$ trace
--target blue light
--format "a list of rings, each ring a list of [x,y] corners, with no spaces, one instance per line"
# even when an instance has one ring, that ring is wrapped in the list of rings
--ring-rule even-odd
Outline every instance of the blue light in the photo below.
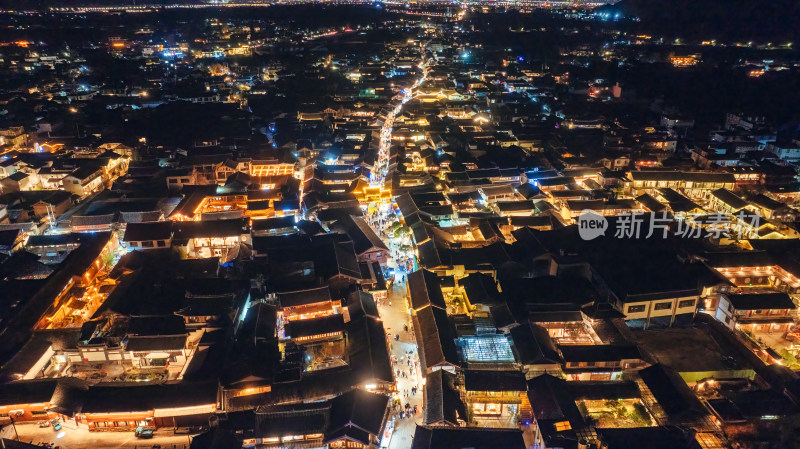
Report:
[[[519,62],[524,62],[524,57],[522,56],[518,56],[518,58],[517,58]]]
[[[162,52],[162,57],[167,58],[175,57],[178,58],[182,58],[185,54],[181,51],[170,51],[166,50]]]

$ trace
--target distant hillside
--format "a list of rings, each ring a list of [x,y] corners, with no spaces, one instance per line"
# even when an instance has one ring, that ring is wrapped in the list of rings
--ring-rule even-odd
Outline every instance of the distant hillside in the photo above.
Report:
[[[667,37],[718,39],[782,43],[793,41],[800,46],[800,27],[797,22],[800,18],[800,0],[623,0],[613,5],[602,6],[600,11],[618,12],[625,17],[637,17],[641,19],[640,25],[643,29]]]

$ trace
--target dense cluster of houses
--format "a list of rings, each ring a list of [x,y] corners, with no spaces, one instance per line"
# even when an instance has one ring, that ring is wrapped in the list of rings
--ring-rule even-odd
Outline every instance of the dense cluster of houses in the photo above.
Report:
[[[90,432],[193,428],[193,448],[272,447],[385,448],[399,396],[390,333],[376,306],[400,285],[419,358],[423,404],[411,448],[628,448],[645,441],[654,449],[789,446],[800,415],[797,303],[800,293],[799,142],[780,135],[766,120],[732,113],[711,132],[698,137],[694,121],[675,111],[614,115],[618,107],[632,107],[626,86],[581,78],[580,71],[528,63],[505,49],[459,41],[468,31],[447,23],[444,34],[415,21],[392,21],[386,29],[417,28],[416,38],[389,39],[371,54],[361,28],[315,30],[299,36],[256,21],[247,25],[208,20],[208,38],[154,45],[147,30],[105,43],[113,58],[142,62],[163,88],[141,79],[126,88],[48,83],[0,102],[12,122],[27,101],[54,107],[40,123],[0,128],[0,425],[61,419]],[[146,108],[149,134],[140,136],[67,118],[99,105],[134,122]],[[303,50],[316,62],[297,72],[280,63],[227,65],[217,62],[231,56],[292,54]],[[65,77],[85,61],[42,55],[20,59],[19,71],[52,70]],[[392,121],[386,185],[371,183],[381,155],[381,132]],[[606,234],[592,240],[582,234],[581,217],[589,211],[606,221]],[[289,91],[291,85],[332,84],[324,97]],[[159,113],[185,119],[183,126],[159,131]],[[313,40],[339,33],[354,40],[326,48]],[[407,272],[387,266],[401,252],[411,255]],[[425,80],[395,116],[410,86],[425,73]],[[478,59],[482,52],[502,57]]]

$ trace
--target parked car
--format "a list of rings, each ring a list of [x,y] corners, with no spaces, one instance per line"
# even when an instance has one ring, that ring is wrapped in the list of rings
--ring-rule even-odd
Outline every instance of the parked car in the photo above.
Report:
[[[58,431],[61,430],[62,426],[58,418],[51,420],[50,422],[52,426],[54,431]]]
[[[38,427],[42,428],[51,426],[49,421],[38,421],[37,423]]]
[[[141,427],[137,427],[135,431],[135,437],[144,439],[153,438],[154,434],[154,429],[150,428]]]

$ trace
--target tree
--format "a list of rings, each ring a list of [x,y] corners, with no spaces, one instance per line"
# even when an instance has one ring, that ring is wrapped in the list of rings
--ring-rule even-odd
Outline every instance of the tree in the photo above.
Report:
[[[630,416],[638,423],[643,425],[647,425],[651,424],[650,416],[646,409],[644,405],[639,402],[635,402],[633,406],[633,411]]]
[[[787,349],[783,349],[777,352],[783,359],[785,365],[790,368],[795,370],[800,369],[800,363],[798,363],[797,357]]]
[[[110,267],[112,263],[114,258],[114,254],[110,251],[109,251],[102,255],[102,262],[106,267]]]

